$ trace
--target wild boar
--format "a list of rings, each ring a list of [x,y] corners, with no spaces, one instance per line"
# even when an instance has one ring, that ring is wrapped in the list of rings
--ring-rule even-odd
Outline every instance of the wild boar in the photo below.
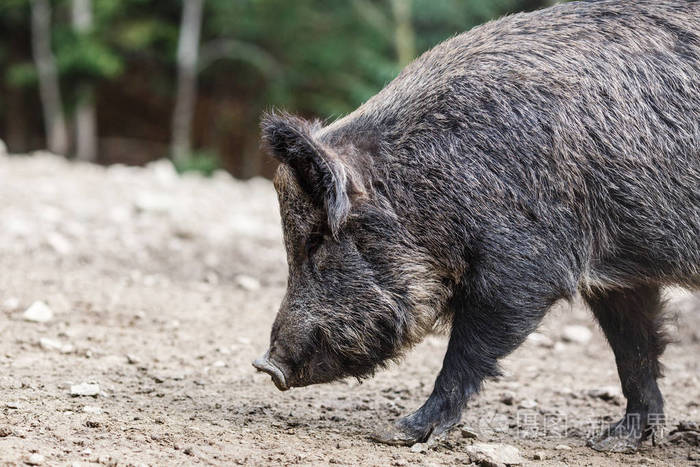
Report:
[[[253,365],[270,374],[279,389],[327,382],[348,376],[364,377],[401,355],[440,323],[449,325],[451,338],[430,398],[416,411],[374,436],[382,442],[407,446],[449,429],[459,420],[466,403],[487,378],[499,375],[498,360],[516,349],[535,328],[553,303],[580,294],[590,306],[614,352],[627,408],[625,417],[591,442],[594,449],[621,451],[633,449],[653,432],[663,412],[663,399],[656,382],[661,373],[659,358],[667,342],[662,325],[661,286],[674,284],[691,288],[700,287],[700,2],[676,0],[601,1],[564,4],[487,23],[440,44],[411,63],[390,84],[354,112],[326,126],[281,113],[270,113],[261,121],[264,143],[281,164],[273,180],[279,197],[289,268],[288,287],[272,329],[269,351]]]

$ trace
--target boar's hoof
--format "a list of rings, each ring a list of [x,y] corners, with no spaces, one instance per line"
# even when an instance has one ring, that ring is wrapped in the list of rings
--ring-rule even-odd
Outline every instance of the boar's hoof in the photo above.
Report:
[[[629,453],[636,451],[639,444],[639,439],[629,436],[625,436],[606,434],[589,441],[589,446],[596,451],[606,452]]]
[[[588,444],[593,450],[604,452],[629,453],[636,451],[643,438],[641,431],[638,427],[632,428],[625,426],[624,419],[619,422],[611,425],[600,435],[589,440]]]
[[[401,419],[394,424],[381,428],[370,436],[373,441],[396,446],[411,446],[414,444],[427,441],[432,433],[432,428],[425,430],[418,429],[410,426]]]

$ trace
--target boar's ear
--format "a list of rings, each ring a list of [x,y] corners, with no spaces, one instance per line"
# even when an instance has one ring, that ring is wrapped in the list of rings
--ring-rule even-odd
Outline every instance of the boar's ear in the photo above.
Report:
[[[263,142],[269,152],[279,161],[288,165],[293,169],[300,185],[311,197],[317,205],[324,207],[327,213],[328,224],[332,234],[336,239],[339,230],[346,219],[350,210],[350,202],[347,190],[348,175],[346,169],[337,156],[313,137],[311,133],[314,125],[300,118],[286,114],[269,113],[264,115],[261,124]]]

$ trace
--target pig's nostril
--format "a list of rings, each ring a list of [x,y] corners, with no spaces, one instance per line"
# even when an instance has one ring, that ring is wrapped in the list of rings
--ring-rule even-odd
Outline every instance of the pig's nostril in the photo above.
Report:
[[[267,353],[265,356],[254,361],[253,366],[259,371],[269,374],[277,388],[282,391],[289,389],[284,372],[272,361],[268,357]]]

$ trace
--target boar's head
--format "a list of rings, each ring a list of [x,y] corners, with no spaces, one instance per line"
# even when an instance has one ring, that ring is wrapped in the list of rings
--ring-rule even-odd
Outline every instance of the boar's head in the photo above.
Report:
[[[281,162],[274,179],[280,206],[289,270],[287,290],[272,328],[269,351],[253,365],[259,370],[269,373],[279,390],[325,382],[348,376],[363,377],[371,374],[377,366],[397,357],[433,327],[445,295],[445,285],[392,206],[386,183],[373,174],[369,162],[354,146],[334,147],[318,137],[321,126],[292,116],[270,114],[262,122],[263,140],[269,152]]]

